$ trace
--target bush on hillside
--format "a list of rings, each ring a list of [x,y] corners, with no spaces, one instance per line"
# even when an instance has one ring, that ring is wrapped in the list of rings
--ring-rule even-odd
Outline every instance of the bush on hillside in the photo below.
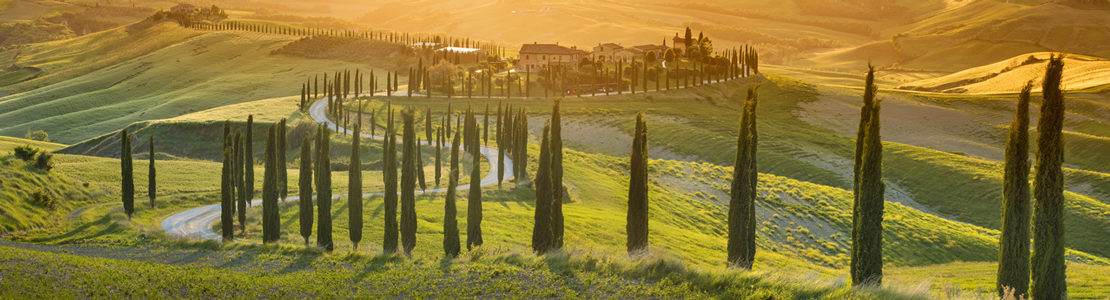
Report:
[[[66,25],[55,24],[40,18],[33,22],[5,23],[0,25],[0,47],[8,47],[14,45],[29,44],[71,38],[77,36]]]
[[[41,188],[39,188],[32,193],[31,198],[32,202],[42,207],[46,208],[50,210],[57,210],[57,203],[53,197],[48,192]]]
[[[50,171],[54,167],[54,163],[52,160],[53,155],[50,152],[42,151],[36,158],[35,166],[45,171]]]
[[[25,138],[27,139],[39,141],[49,142],[50,140],[48,135],[45,131],[41,130],[36,131],[32,132],[29,128],[26,134],[25,133]]]
[[[34,147],[29,144],[25,145],[14,148],[14,154],[19,158],[25,161],[29,161],[34,159],[35,155],[42,150]]]

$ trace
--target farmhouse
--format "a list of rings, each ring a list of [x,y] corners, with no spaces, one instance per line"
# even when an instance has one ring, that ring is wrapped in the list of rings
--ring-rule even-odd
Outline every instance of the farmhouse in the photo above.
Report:
[[[521,71],[528,70],[538,70],[550,66],[562,66],[577,70],[581,59],[586,55],[585,51],[579,50],[574,46],[570,47],[561,46],[557,44],[542,44],[535,43],[522,45],[519,54],[519,60],[514,68]]]
[[[191,13],[195,13],[197,10],[195,6],[191,4],[180,4],[171,8],[170,11],[174,13],[184,14]]]
[[[614,54],[619,51],[625,48],[618,44],[610,43],[600,44],[599,42],[598,46],[593,47],[593,51],[590,57],[594,60],[601,61],[614,61]]]
[[[673,39],[673,43],[672,44],[676,50],[677,49],[682,50],[682,53],[686,53],[686,43],[687,39],[686,38],[681,36],[680,37],[678,33],[676,33]]]

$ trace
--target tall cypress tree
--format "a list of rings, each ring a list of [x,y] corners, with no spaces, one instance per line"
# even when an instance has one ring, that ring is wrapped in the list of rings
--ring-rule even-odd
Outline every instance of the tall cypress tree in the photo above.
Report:
[[[869,70],[865,80],[865,87],[863,97],[863,103],[861,109],[861,116],[857,131],[857,135],[854,155],[853,178],[853,214],[852,219],[854,224],[860,223],[860,211],[859,200],[861,191],[860,182],[862,175],[863,156],[865,148],[865,142],[867,135],[867,126],[873,109],[873,105],[877,88],[874,84],[874,66],[868,65]],[[857,227],[853,224],[851,236],[855,237],[861,234],[857,231]],[[851,272],[853,279],[856,279],[856,272],[853,268]],[[852,264],[854,265],[855,259],[855,250],[853,250]]]
[[[363,217],[362,188],[361,165],[360,136],[361,128],[356,125],[352,137],[349,171],[348,197],[349,229],[349,236],[353,244],[353,248],[357,253],[358,245],[362,237]]]
[[[426,179],[424,169],[424,165],[422,157],[422,146],[423,142],[418,138],[416,142],[416,153],[415,151],[416,158],[415,169],[417,176],[419,186],[422,191],[426,191]]]
[[[134,195],[135,191],[134,185],[132,159],[131,142],[131,137],[126,128],[121,131],[121,175],[122,179],[121,190],[121,195],[125,213],[129,220],[134,212]]]
[[[851,260],[851,268],[853,285],[881,285],[882,281],[882,219],[883,221],[885,184],[882,180],[882,142],[880,132],[881,126],[879,114],[881,109],[879,101],[873,101],[869,118],[866,122],[864,144],[860,168],[858,200],[856,202],[856,220],[853,224],[853,244]],[[873,90],[874,86],[867,86],[864,90]]]
[[[277,182],[278,178],[277,165],[278,161],[276,148],[277,134],[279,132],[278,125],[272,125],[268,131],[266,140],[263,182],[263,239],[264,243],[269,243],[276,242],[280,236],[278,198],[280,194],[280,188]]]
[[[481,199],[482,192],[481,185],[481,177],[480,173],[481,157],[480,152],[476,151],[472,151],[473,157],[472,164],[470,188],[468,200],[468,214],[467,249],[470,250],[475,246],[479,246],[483,244],[483,240],[481,228],[481,224],[483,217],[483,211]],[[472,128],[471,135],[476,136],[477,132],[476,128]]]
[[[498,164],[497,168],[498,188],[500,189],[504,176],[505,145],[504,138],[505,137],[503,123],[502,105],[499,100],[496,123],[496,139],[498,155]]]
[[[244,183],[246,196],[247,200],[246,201],[249,206],[254,205],[250,198],[254,197],[255,192],[254,175],[254,168],[253,133],[254,126],[253,123],[253,115],[249,115],[246,127],[246,134],[244,146],[244,172]]]
[[[425,115],[425,122],[424,126],[425,136],[425,140],[431,142],[433,139],[432,135],[433,133],[432,121],[433,117],[431,110],[431,108],[427,108]]]
[[[1063,192],[1065,184],[1062,166],[1064,159],[1064,142],[1062,132],[1065,115],[1064,95],[1060,87],[1064,65],[1063,55],[1052,55],[1048,61],[1042,87],[1043,96],[1037,128],[1038,132],[1034,183],[1033,234],[1033,250],[1031,264],[1032,275],[1030,296],[1034,299],[1068,299],[1065,275],[1064,197]]]
[[[737,142],[737,152],[734,166],[729,215],[729,230],[728,261],[730,265],[748,269],[752,267],[756,250],[755,246],[756,232],[755,211],[756,185],[758,175],[756,165],[756,148],[758,140],[755,121],[758,86],[749,86],[746,100],[742,112],[742,117]]]
[[[388,124],[387,126],[383,157],[383,181],[385,186],[384,191],[384,205],[385,211],[383,251],[388,254],[396,253],[399,245],[399,226],[397,219],[397,196],[398,198],[397,188],[396,136],[393,127],[393,111],[389,110]]]
[[[1005,151],[1006,156],[1003,181],[1002,229],[999,239],[999,263],[996,288],[1000,296],[1006,294],[1004,289],[1012,289],[1014,298],[1028,298],[1030,266],[1030,208],[1029,161],[1028,141],[1029,123],[1029,106],[1032,83],[1030,80],[1023,88],[1020,94]]]
[[[552,199],[550,173],[550,163],[549,138],[550,122],[544,126],[542,135],[537,173],[535,179],[535,211],[532,244],[533,251],[540,254],[546,253],[551,249],[553,237],[551,229],[551,205]]]
[[[435,154],[435,182],[436,186],[440,186],[441,170],[441,157],[442,137],[443,133],[441,127],[436,129]]]
[[[237,208],[238,219],[240,226],[240,232],[244,234],[246,225],[246,214],[247,202],[250,201],[245,178],[246,168],[253,168],[253,166],[247,166],[245,160],[246,156],[247,156],[245,147],[251,142],[241,135],[241,131],[237,131],[236,138],[240,146],[239,150],[236,154],[236,160],[237,164],[235,167],[238,171],[238,176],[236,179],[238,183]]]
[[[648,154],[647,143],[647,130],[643,111],[637,114],[630,161],[630,178],[628,202],[628,210],[626,224],[627,240],[626,244],[627,250],[630,254],[646,250],[648,246],[648,194],[647,161]]]
[[[459,177],[459,136],[456,131],[451,147],[448,184],[445,205],[444,238],[443,243],[445,254],[450,257],[457,257],[461,251],[461,244],[457,220],[457,207],[456,203],[457,193],[457,188]]]
[[[231,171],[232,149],[226,143],[228,139],[225,134],[225,142],[223,148],[223,156],[221,174],[221,233],[223,242],[230,242],[234,239],[232,207],[233,203],[231,189]]]
[[[306,135],[300,147],[299,192],[299,215],[300,233],[304,240],[306,247],[309,243],[309,239],[312,235],[313,215],[313,206],[312,191],[313,187],[312,174],[313,173],[311,136]]]
[[[414,121],[415,117],[415,111],[411,109],[407,109],[402,112],[403,124],[403,135],[402,139],[403,145],[402,161],[401,186],[401,233],[402,247],[405,254],[411,256],[411,252],[416,243],[416,215],[415,208],[416,168],[416,149]]]
[[[481,144],[489,146],[488,145],[489,117],[489,105],[490,104],[486,103],[485,112],[483,122],[481,126],[482,126],[483,133],[482,137],[483,139],[483,143]]]
[[[330,131],[324,125],[317,127],[316,166],[316,191],[317,195],[316,199],[318,208],[317,227],[317,246],[321,247],[327,251],[332,251],[334,247],[332,236],[332,228],[331,205],[332,201],[331,180],[330,151]]]
[[[553,234],[553,247],[559,249],[563,247],[564,233],[564,220],[562,208],[564,199],[563,186],[563,144],[561,136],[561,111],[560,107],[561,99],[556,99],[554,102],[551,123],[550,141],[551,161],[552,219],[551,230]],[[521,142],[523,146],[521,161],[527,161],[527,125],[525,125],[523,135]],[[523,169],[522,174],[527,175],[527,169]],[[644,154],[646,158],[646,148]]]
[[[279,123],[275,144],[276,159],[275,163],[277,179],[276,177],[279,190],[279,196],[282,202],[284,202],[288,195],[287,162],[287,152],[288,145],[286,141],[287,131],[287,122],[284,117]]]
[[[149,146],[148,183],[148,195],[150,202],[150,207],[153,208],[155,207],[156,190],[156,178],[155,155],[154,138],[152,134],[149,139]]]

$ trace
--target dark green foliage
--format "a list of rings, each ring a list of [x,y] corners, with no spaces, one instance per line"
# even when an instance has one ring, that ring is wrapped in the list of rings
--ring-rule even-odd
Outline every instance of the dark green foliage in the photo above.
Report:
[[[358,244],[362,239],[363,216],[361,162],[360,140],[361,128],[356,125],[352,137],[350,162],[349,175],[348,192],[349,234],[354,248],[357,252]]]
[[[276,157],[278,153],[276,141],[279,139],[276,136],[280,130],[277,125],[273,125],[268,129],[265,150],[263,184],[263,243],[270,243],[277,242],[280,237],[280,225],[278,201],[280,194],[280,187],[277,181],[279,176],[277,171],[278,157]]]
[[[27,145],[15,147],[14,150],[14,155],[24,161],[29,161],[35,158],[36,154],[43,151],[42,149],[36,148],[27,143]],[[122,139],[121,141],[121,147],[126,145]],[[124,129],[122,133],[126,133],[126,129]],[[121,151],[121,159],[123,154]]]
[[[311,137],[306,134],[300,148],[299,191],[299,215],[300,233],[304,240],[307,246],[309,242],[309,238],[312,234],[313,216],[312,181],[313,165]]]
[[[457,257],[461,251],[461,244],[457,220],[457,207],[456,203],[457,193],[457,188],[459,177],[459,152],[460,137],[456,131],[451,148],[448,184],[445,205],[444,236],[443,243],[445,254],[450,257]]]
[[[40,188],[31,193],[31,197],[30,197],[33,203],[44,208],[48,209],[52,211],[57,209],[57,201],[51,196],[49,192],[41,188]]]
[[[235,136],[229,136],[232,147],[232,160],[231,171],[232,177],[231,181],[232,191],[232,211],[233,215],[238,211],[237,207],[238,201],[242,192],[242,162],[243,158],[241,154],[242,150],[241,135],[241,131],[236,131]]]
[[[483,217],[483,212],[481,196],[482,195],[480,165],[481,167],[481,157],[480,152],[473,152],[473,163],[470,178],[471,180],[468,201],[468,212],[467,249],[470,250],[474,247],[479,246],[483,244],[483,240],[481,228],[481,224]],[[476,134],[476,129],[470,134]]]
[[[253,131],[254,127],[253,122],[253,115],[249,115],[246,127],[246,130],[244,148],[244,182],[246,201],[249,205],[253,205],[251,201],[255,194],[254,173],[253,140]]]
[[[135,189],[134,185],[131,146],[131,138],[126,128],[121,131],[121,174],[122,178],[121,191],[121,195],[125,213],[129,220],[134,212],[134,197]]]
[[[1023,88],[1020,94],[1005,151],[1005,158],[1003,181],[1002,228],[999,240],[999,267],[997,277],[997,290],[1000,296],[1006,294],[1005,288],[1013,289],[1012,296],[1028,298],[1030,267],[1029,263],[1030,249],[1030,212],[1029,155],[1028,135],[1029,129],[1029,106],[1032,84],[1030,80]]]
[[[540,149],[540,155],[537,172],[535,179],[535,208],[534,225],[532,239],[532,247],[534,252],[541,254],[545,253],[551,250],[554,238],[551,229],[551,206],[552,196],[550,176],[550,163],[549,136],[550,124],[546,124],[543,130]]]
[[[397,180],[396,135],[393,128],[393,113],[390,108],[383,149],[383,169],[384,195],[384,231],[383,252],[387,254],[391,254],[397,251],[399,244],[398,238],[399,230],[399,226],[397,219],[397,204],[398,206]]]
[[[628,209],[626,223],[627,240],[626,242],[627,250],[630,254],[647,250],[648,244],[648,180],[647,176],[648,168],[647,130],[643,111],[637,114],[633,139],[632,152],[630,158],[630,178],[628,202]]]
[[[53,154],[45,151],[41,151],[35,159],[35,167],[39,168],[40,170],[49,171],[55,166],[52,160]]]
[[[488,141],[489,121],[489,104],[487,103],[485,108],[485,112],[483,122],[481,126],[483,131],[482,137],[483,139],[483,145],[488,145]]]
[[[498,156],[497,176],[498,182],[498,186],[500,189],[504,176],[504,167],[506,144],[504,140],[505,138],[505,129],[503,121],[504,117],[502,113],[502,104],[499,102],[497,113],[496,126],[496,137]]]
[[[1064,142],[1062,133],[1065,116],[1064,97],[1060,87],[1064,64],[1062,55],[1052,55],[1047,64],[1042,86],[1043,97],[1037,127],[1038,131],[1034,182],[1033,233],[1033,250],[1031,262],[1032,275],[1030,296],[1034,299],[1068,299],[1065,279],[1065,272],[1064,199],[1063,193],[1065,185],[1062,166],[1064,159]]]
[[[401,223],[400,223],[402,247],[405,254],[409,256],[416,243],[416,236],[417,224],[415,206],[415,200],[417,156],[416,147],[414,122],[415,116],[415,111],[411,109],[407,109],[402,112],[403,124],[403,138],[402,167],[400,187],[401,195]]]
[[[426,184],[426,179],[424,169],[424,165],[422,151],[422,146],[423,142],[418,139],[416,143],[416,159],[415,170],[417,174],[419,186],[422,191],[425,191],[427,187]]]
[[[235,137],[240,142],[237,142],[238,147],[238,151],[236,154],[236,159],[237,165],[234,167],[238,170],[237,181],[237,207],[238,219],[240,226],[240,231],[245,233],[246,213],[247,202],[251,200],[246,185],[245,176],[246,168],[253,168],[253,166],[247,166],[245,161],[246,153],[246,145],[251,142],[244,137],[238,131]]]
[[[743,109],[737,141],[737,151],[730,194],[728,259],[729,265],[751,270],[753,265],[756,251],[756,216],[755,204],[758,176],[756,155],[758,143],[758,134],[756,128],[756,110],[758,102],[758,86],[748,86],[748,93]]]
[[[441,149],[443,141],[443,135],[442,128],[438,128],[436,131],[435,154],[435,183],[438,187],[440,183],[441,173]]]
[[[286,119],[283,118],[279,123],[276,139],[276,155],[275,165],[277,174],[277,182],[280,193],[279,197],[283,201],[287,198],[288,194],[287,165],[287,153],[288,143],[286,142],[287,132],[287,124]]]
[[[225,133],[225,142],[223,148],[222,170],[221,183],[221,232],[223,242],[230,242],[234,240],[233,222],[234,224],[232,205],[234,205],[231,188],[232,190],[231,168],[233,163],[232,148],[228,146],[226,142],[229,139]],[[225,121],[225,128],[228,126]]]
[[[433,134],[432,123],[432,119],[433,119],[432,115],[431,108],[427,108],[425,115],[425,129],[424,127],[425,135],[425,140],[430,141],[434,140],[433,139],[432,134]]]
[[[866,113],[868,119],[860,121],[865,123],[863,148],[860,158],[861,163],[858,168],[858,190],[855,204],[853,228],[853,242],[851,260],[851,272],[853,285],[882,285],[882,224],[884,208],[885,184],[882,180],[882,142],[880,133],[881,125],[879,116],[880,110],[880,103],[873,98],[876,88],[873,84],[873,68],[870,69],[865,90],[865,109],[870,104],[870,112]]]
[[[321,124],[317,129],[316,155],[316,189],[317,213],[317,246],[329,251],[334,250],[334,244],[332,238],[332,223],[331,212],[332,194],[331,187],[330,150],[330,130]]]
[[[154,138],[152,134],[149,139],[149,149],[148,156],[149,154],[148,173],[148,196],[150,203],[150,207],[153,208],[155,207],[156,194],[156,178],[155,155]]]
[[[551,167],[552,213],[551,229],[553,236],[553,248],[558,249],[563,247],[564,228],[562,204],[565,198],[563,192],[563,145],[561,135],[561,111],[560,107],[561,99],[556,99],[554,102],[551,120],[550,144],[551,158]],[[527,117],[523,115],[524,123],[522,127],[522,137],[520,141],[522,150],[522,154],[519,159],[523,169],[522,174],[527,175],[527,170],[524,162],[528,161],[527,150],[527,141],[528,137],[527,126]],[[646,160],[646,147],[643,154]],[[644,196],[646,200],[646,192]]]

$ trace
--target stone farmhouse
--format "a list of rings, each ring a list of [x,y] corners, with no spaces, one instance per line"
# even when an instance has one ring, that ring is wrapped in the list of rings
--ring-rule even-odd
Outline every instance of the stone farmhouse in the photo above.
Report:
[[[586,51],[578,50],[575,46],[569,47],[561,46],[557,44],[542,44],[535,43],[522,45],[519,54],[519,59],[515,67],[517,71],[538,70],[548,67],[559,66],[577,70],[582,59],[586,56]]]

